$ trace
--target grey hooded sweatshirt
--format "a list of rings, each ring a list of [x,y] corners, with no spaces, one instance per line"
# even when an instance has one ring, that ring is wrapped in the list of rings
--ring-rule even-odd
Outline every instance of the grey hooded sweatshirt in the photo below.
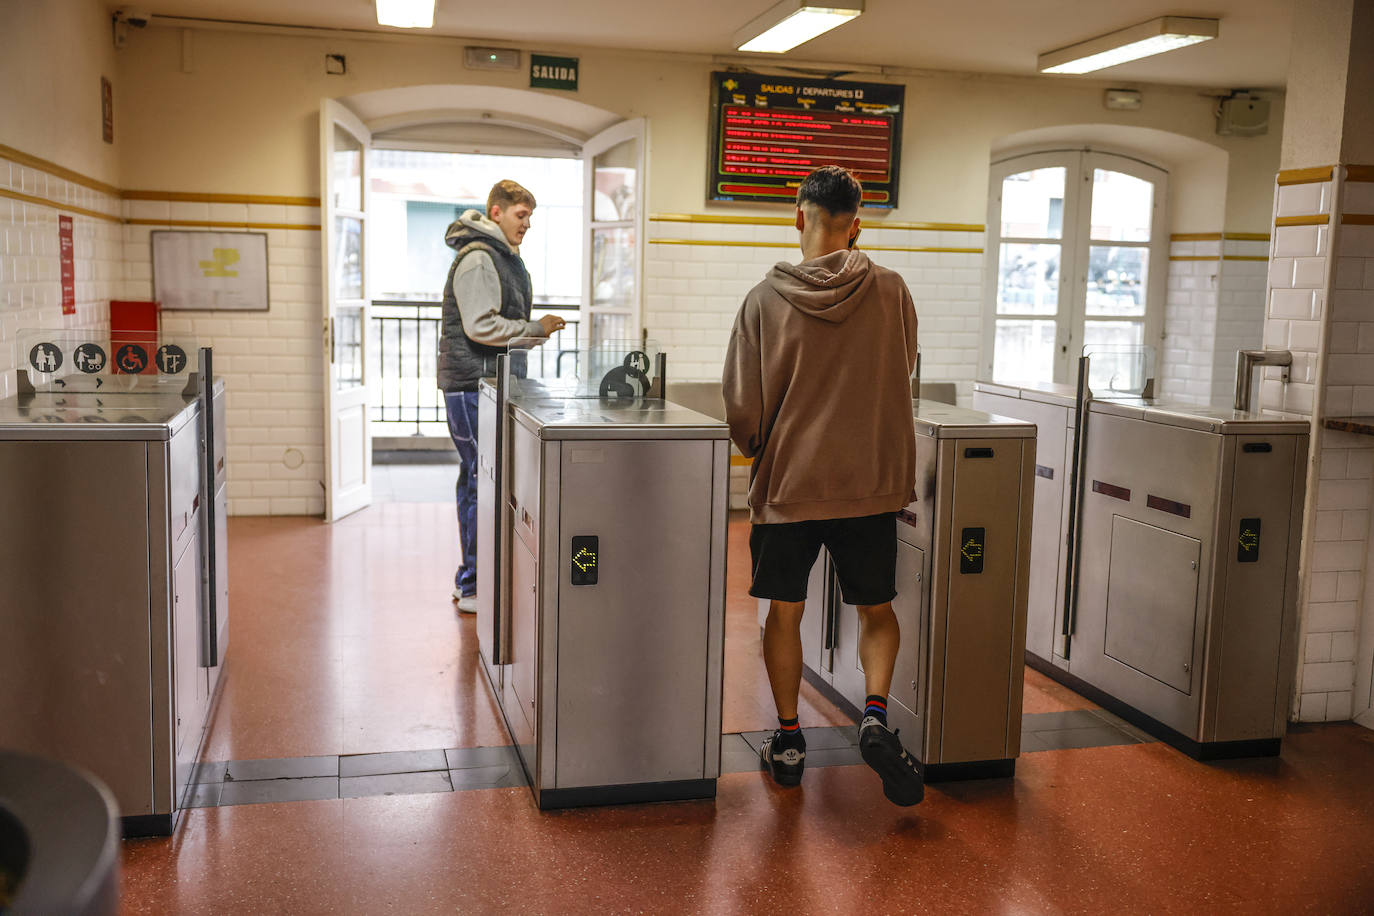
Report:
[[[917,319],[910,294],[899,274],[873,264],[860,250],[840,250],[794,265],[780,262],[746,297],[733,327],[722,379],[730,435],[743,454],[754,459],[748,500],[753,524],[768,524],[864,516],[899,510],[909,502],[915,486],[915,439],[910,380],[916,359]]]

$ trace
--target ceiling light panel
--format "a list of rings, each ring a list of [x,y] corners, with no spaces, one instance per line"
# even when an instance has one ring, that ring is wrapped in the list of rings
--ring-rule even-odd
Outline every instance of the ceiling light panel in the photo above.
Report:
[[[812,5],[800,0],[782,0],[736,33],[732,42],[738,50],[748,52],[783,53],[855,18],[863,12],[863,0],[849,0],[841,7]]]
[[[433,28],[436,0],[376,0],[376,8],[377,20],[380,25],[402,28]]]
[[[1037,68],[1043,73],[1080,74],[1096,71],[1216,38],[1219,31],[1219,19],[1183,17],[1163,17],[1040,55]]]

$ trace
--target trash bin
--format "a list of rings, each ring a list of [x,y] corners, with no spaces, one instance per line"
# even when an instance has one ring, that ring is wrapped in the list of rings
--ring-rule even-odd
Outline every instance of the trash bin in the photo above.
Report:
[[[112,793],[95,779],[64,764],[24,754],[0,751],[0,913],[27,914],[61,913],[76,916],[101,916],[117,912],[120,821]]]

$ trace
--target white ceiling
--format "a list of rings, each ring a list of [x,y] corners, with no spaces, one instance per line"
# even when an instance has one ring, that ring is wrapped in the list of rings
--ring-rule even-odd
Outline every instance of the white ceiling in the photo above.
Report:
[[[856,20],[783,55],[759,55],[770,61],[798,60],[976,72],[1034,75],[1038,54],[1163,15],[1190,15],[1221,18],[1219,39],[1092,74],[1090,78],[1228,88],[1280,88],[1286,83],[1292,0],[1212,0],[1194,7],[1140,0],[867,0],[867,11]],[[772,5],[773,0],[691,0],[667,3],[636,0],[519,0],[439,0],[434,34],[505,43],[546,51],[585,46],[710,54],[735,54],[730,41],[734,32]],[[151,7],[154,15],[397,32],[377,26],[372,0],[157,0]]]

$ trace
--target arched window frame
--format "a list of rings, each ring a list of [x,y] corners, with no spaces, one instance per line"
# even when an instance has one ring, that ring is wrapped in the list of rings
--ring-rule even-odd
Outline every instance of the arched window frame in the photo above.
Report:
[[[1059,148],[1017,154],[994,160],[990,171],[980,375],[994,379],[998,321],[1054,321],[1052,378],[1004,378],[1008,381],[1051,381],[1067,385],[1076,377],[1076,362],[1082,351],[1087,320],[1139,322],[1142,328],[1142,344],[1154,348],[1158,364],[1168,283],[1169,243],[1167,228],[1168,172],[1162,168],[1123,153],[1087,148]],[[1050,314],[998,313],[999,284],[1003,245],[1016,244],[1059,244],[1061,253],[1056,313]],[[1103,245],[1144,248],[1148,253],[1144,316],[1123,318],[1087,315],[1087,288],[1090,248]],[[1062,231],[1059,239],[1002,235],[1002,185],[1008,176],[1036,169],[1065,168]],[[1093,177],[1096,169],[1122,173],[1150,182],[1154,187],[1150,233],[1146,243],[1094,240],[1091,231]],[[1157,376],[1158,366],[1146,367]]]

